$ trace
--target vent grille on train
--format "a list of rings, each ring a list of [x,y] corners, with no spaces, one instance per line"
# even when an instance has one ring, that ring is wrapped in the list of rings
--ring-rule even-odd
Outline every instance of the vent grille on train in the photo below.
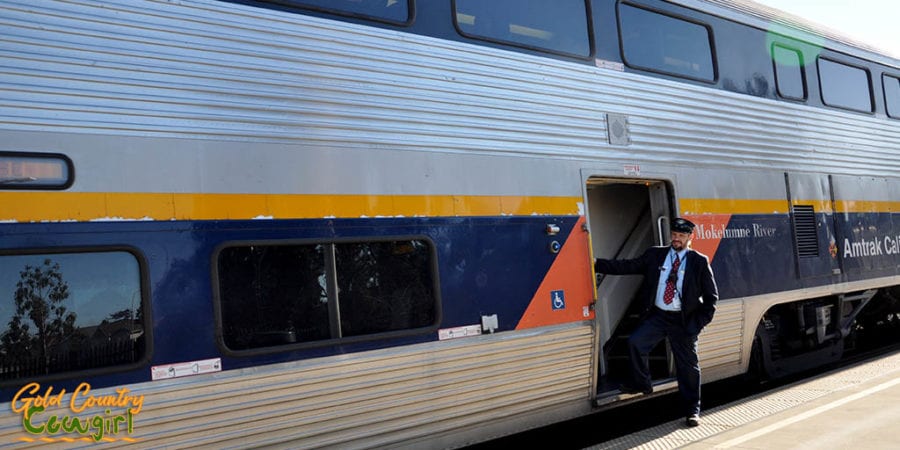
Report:
[[[819,256],[819,248],[816,218],[813,206],[809,205],[793,205],[794,223],[794,231],[796,238],[798,255],[801,257],[815,257]]]

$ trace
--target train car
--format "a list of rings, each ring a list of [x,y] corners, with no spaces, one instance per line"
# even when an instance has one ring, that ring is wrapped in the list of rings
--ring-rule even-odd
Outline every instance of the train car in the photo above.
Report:
[[[684,216],[697,223],[694,246],[710,258],[722,294],[714,320],[699,337],[704,383],[744,375],[775,377],[834,361],[851,350],[860,332],[897,329],[900,322],[900,60],[829,31],[745,0],[1,0],[0,5],[0,400],[0,447],[126,443],[140,447],[455,448],[644,399],[618,392],[623,356],[620,346],[634,320],[629,307],[640,279],[593,274],[593,257],[633,257],[652,244],[666,245],[670,218]],[[656,393],[674,389],[671,359],[663,345],[651,356]]]

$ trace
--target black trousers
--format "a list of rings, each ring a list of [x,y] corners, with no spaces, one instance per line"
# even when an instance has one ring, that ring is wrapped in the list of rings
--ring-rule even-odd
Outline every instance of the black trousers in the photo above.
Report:
[[[649,367],[649,352],[664,339],[668,338],[673,354],[679,391],[683,399],[685,408],[685,416],[700,413],[700,392],[701,376],[698,356],[697,335],[690,335],[685,332],[680,312],[666,312],[654,307],[649,315],[630,336],[628,342],[630,351],[632,371],[636,387],[642,389],[651,387],[651,381]]]

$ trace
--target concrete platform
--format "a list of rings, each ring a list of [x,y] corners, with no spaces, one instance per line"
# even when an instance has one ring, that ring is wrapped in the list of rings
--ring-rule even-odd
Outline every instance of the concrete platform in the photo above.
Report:
[[[847,449],[860,450],[900,448],[900,350],[888,355],[825,374],[815,379],[801,382],[703,412],[701,426],[687,429],[681,420],[671,422],[589,448],[592,449],[758,449],[762,450],[789,449]]]

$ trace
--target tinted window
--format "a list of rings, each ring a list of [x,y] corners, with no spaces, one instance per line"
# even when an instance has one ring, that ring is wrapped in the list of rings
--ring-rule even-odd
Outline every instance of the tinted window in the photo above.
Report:
[[[329,339],[329,304],[325,288],[324,245],[308,245],[304,246],[254,246],[225,248],[219,253],[218,264],[223,337],[226,346],[232,349],[243,349],[301,342]]]
[[[887,106],[887,114],[891,117],[896,118],[900,118],[900,79],[890,76],[885,75],[883,77],[885,101]]]
[[[409,18],[409,0],[403,0],[262,0],[269,2],[294,5],[346,15],[359,15],[399,23],[407,22]]]
[[[778,92],[781,97],[799,100],[806,100],[806,89],[804,79],[804,74],[801,54],[798,51],[777,45],[773,45],[772,54],[776,75],[777,86]]]
[[[869,75],[866,70],[850,66],[819,57],[818,63],[822,97],[823,101],[826,105],[866,112],[872,112],[872,104]]]
[[[98,253],[24,255],[0,256],[0,379],[4,380],[35,377],[41,375],[130,364],[139,361],[145,354],[146,339],[144,335],[140,268],[135,256],[126,252],[102,252]]]
[[[430,257],[429,248],[421,241],[404,241],[349,244],[336,245],[336,261],[338,296],[341,313],[341,335],[354,336],[422,327],[432,324],[435,319]]]
[[[438,307],[436,297],[434,264],[431,247],[423,240],[403,240],[353,243],[328,243],[297,245],[257,245],[228,247],[221,250],[218,256],[219,299],[224,343],[230,349],[239,350],[322,341],[429,327],[436,324]]]
[[[715,74],[709,29],[703,25],[660,14],[625,4],[619,4],[620,29],[622,44],[623,58],[628,66],[655,71],[683,77],[708,81],[715,81]]]
[[[468,36],[579,56],[587,56],[591,53],[585,0],[455,0],[456,23],[461,33]]]

